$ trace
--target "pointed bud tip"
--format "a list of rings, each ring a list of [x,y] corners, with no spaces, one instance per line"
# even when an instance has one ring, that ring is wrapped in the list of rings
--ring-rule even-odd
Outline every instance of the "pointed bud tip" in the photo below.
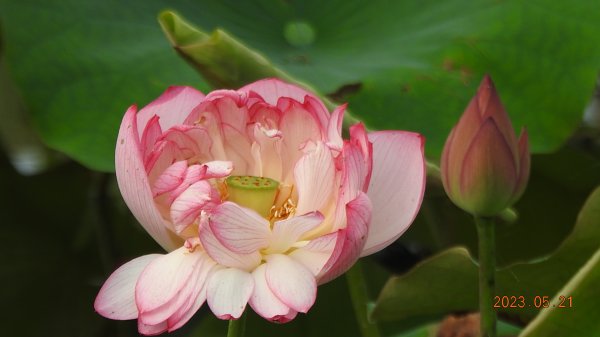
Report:
[[[480,87],[494,87],[494,83],[490,75],[486,73],[483,78],[480,84]]]

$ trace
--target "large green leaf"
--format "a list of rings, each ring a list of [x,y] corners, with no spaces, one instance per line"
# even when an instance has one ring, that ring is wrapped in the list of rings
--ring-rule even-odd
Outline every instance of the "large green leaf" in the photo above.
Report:
[[[159,16],[158,20],[167,38],[178,53],[193,67],[200,73],[213,88],[237,88],[264,78],[276,77],[301,86],[316,94],[317,90],[293,77],[271,63],[264,56],[248,47],[223,30],[218,29],[209,34],[187,22],[175,13],[171,11],[164,11]],[[327,107],[332,110],[337,106],[325,96],[320,97]],[[345,123],[356,123],[347,110],[345,117]]]
[[[596,300],[600,297],[600,249],[593,256],[580,270],[557,294],[552,300],[553,305],[548,308],[542,310],[536,318],[523,332],[520,337],[558,337],[567,336],[594,337],[600,335],[600,324],[598,324],[598,317],[600,317],[600,308]],[[557,308],[555,303],[562,303],[565,308]]]
[[[121,118],[128,106],[136,102],[143,106],[171,85],[180,84],[192,84],[202,86],[200,81],[172,51],[156,23],[156,13],[167,5],[167,1],[138,1],[125,4],[115,1],[9,1],[1,0],[0,5],[0,18],[3,24],[6,38],[5,49],[9,63],[9,70],[20,87],[27,107],[32,114],[43,139],[51,146],[63,151],[92,168],[103,170],[113,170],[115,140]]]
[[[32,129],[31,120],[27,114],[22,100],[12,79],[8,76],[5,59],[2,48],[2,33],[0,30],[0,121],[0,144],[6,151],[14,167],[22,174],[27,175],[31,175],[39,173],[46,169],[54,163],[59,161],[57,159],[58,155],[48,150],[41,141],[33,128]]]
[[[439,155],[451,127],[465,108],[470,97],[474,95],[483,74],[488,72],[495,81],[502,100],[517,129],[525,126],[529,129],[531,152],[547,152],[556,149],[572,132],[579,122],[585,105],[594,87],[594,80],[600,65],[600,27],[594,23],[600,20],[600,5],[595,1],[558,2],[554,1],[458,1],[427,2],[416,10],[405,4],[403,11],[392,12],[399,16],[394,28],[393,43],[385,44],[398,52],[398,60],[393,70],[366,77],[360,91],[349,100],[357,116],[365,119],[368,125],[377,128],[398,128],[422,131],[428,139],[427,153],[435,158]]]
[[[474,2],[461,0],[440,2],[390,1],[372,1],[367,5],[354,2],[331,1],[324,5],[321,1],[293,2],[260,8],[262,17],[270,19],[260,23],[263,34],[258,37],[241,17],[238,22],[217,22],[269,57],[273,63],[299,78],[313,84],[322,91],[332,91],[343,84],[361,83],[362,87],[356,95],[350,95],[351,108],[373,128],[399,128],[422,131],[429,139],[427,150],[430,155],[437,156],[451,127],[455,123],[483,74],[487,72],[493,76],[517,127],[527,125],[530,130],[531,149],[535,152],[546,152],[557,148],[579,123],[586,102],[592,90],[597,70],[600,66],[600,29],[592,23],[600,19],[600,6],[590,1],[560,4],[543,1]],[[286,24],[298,19],[314,27],[314,43],[299,47],[282,37]],[[206,29],[214,28],[215,19],[187,14],[188,19]],[[249,20],[254,19],[256,9],[240,5]],[[570,83],[557,89],[556,83]]]
[[[363,83],[361,91],[350,97],[353,110],[375,128],[402,128],[423,132],[429,139],[427,150],[430,155],[437,155],[445,137],[484,72],[491,72],[516,126],[529,125],[533,151],[551,151],[567,137],[579,121],[583,106],[591,91],[600,58],[599,28],[594,23],[600,20],[600,11],[595,1],[556,2],[546,1],[426,1],[296,1],[258,0],[254,1],[167,1],[153,0],[138,2],[56,0],[47,2],[0,0],[0,17],[5,27],[7,52],[13,74],[46,142],[94,168],[112,170],[114,139],[121,116],[128,105],[134,102],[145,104],[171,84],[195,84],[205,88],[169,48],[156,22],[157,13],[168,5],[208,31],[221,26],[252,48],[261,52],[278,67],[324,92],[331,92],[348,83]],[[315,41],[303,40],[300,31],[288,27],[312,27]]]
[[[382,290],[373,314],[377,320],[396,320],[408,325],[413,321],[437,318],[446,313],[456,311],[469,311],[477,309],[477,268],[467,250],[463,248],[453,248],[422,262],[407,274],[391,278]],[[496,295],[501,296],[523,296],[527,305],[523,308],[498,309],[503,315],[517,321],[528,322],[539,312],[534,302],[536,296],[553,296],[600,247],[600,188],[597,188],[588,199],[581,211],[574,229],[553,255],[541,261],[529,263],[519,263],[498,271]],[[529,240],[537,240],[534,235]]]

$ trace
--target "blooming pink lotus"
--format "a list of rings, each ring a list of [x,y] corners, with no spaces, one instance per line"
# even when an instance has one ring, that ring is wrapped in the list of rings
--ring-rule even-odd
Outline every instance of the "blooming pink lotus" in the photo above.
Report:
[[[149,335],[179,329],[206,301],[214,314],[221,319],[238,319],[248,303],[256,313],[271,321],[288,322],[300,312],[306,313],[316,300],[317,286],[342,274],[360,257],[379,251],[397,239],[409,226],[418,211],[424,193],[425,167],[422,136],[402,131],[366,132],[362,124],[350,127],[350,140],[342,140],[341,129],[345,105],[339,107],[330,115],[320,99],[300,88],[272,78],[249,84],[237,91],[217,90],[205,96],[191,87],[172,87],[156,100],[138,112],[135,106],[130,107],[123,118],[116,147],[116,172],[120,189],[127,204],[140,223],[169,254],[144,255],[119,267],[103,285],[95,302],[96,311],[107,318],[123,320],[137,318],[140,333]]]

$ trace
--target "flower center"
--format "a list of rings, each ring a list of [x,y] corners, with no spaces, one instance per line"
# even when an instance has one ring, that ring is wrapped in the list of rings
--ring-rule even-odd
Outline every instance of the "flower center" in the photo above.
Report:
[[[252,209],[262,216],[267,218],[273,205],[278,192],[279,182],[270,178],[251,176],[230,176],[225,181],[227,189],[227,200],[234,202],[241,206]]]

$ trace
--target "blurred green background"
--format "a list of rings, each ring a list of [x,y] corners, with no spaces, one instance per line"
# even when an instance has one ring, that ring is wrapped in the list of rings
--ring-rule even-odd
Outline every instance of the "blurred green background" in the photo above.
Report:
[[[131,216],[119,194],[114,177],[114,146],[119,123],[127,107],[135,102],[142,107],[171,85],[192,85],[205,92],[216,87],[238,87],[261,76],[279,76],[309,85],[334,104],[348,101],[352,115],[372,129],[405,129],[425,134],[428,159],[436,164],[447,135],[486,72],[492,76],[516,130],[528,127],[533,155],[530,186],[516,207],[520,219],[498,227],[499,295],[553,296],[564,290],[577,294],[575,310],[539,315],[537,309],[501,310],[503,336],[516,336],[532,319],[537,321],[521,336],[600,336],[598,308],[591,305],[600,295],[589,283],[599,278],[592,255],[600,248],[600,191],[590,196],[600,182],[600,95],[596,85],[600,63],[600,4],[596,1],[384,1],[290,1],[278,0],[232,1],[66,1],[0,0],[0,166],[2,295],[4,330],[7,336],[137,336],[135,322],[112,322],[94,313],[92,303],[102,282],[117,266],[137,256],[161,251]],[[387,336],[436,337],[437,323],[447,315],[476,311],[475,230],[471,220],[447,200],[437,179],[431,175],[422,210],[414,225],[396,244],[365,261],[372,298],[378,300],[372,317],[381,321]],[[319,288],[318,302],[308,315],[285,325],[268,324],[252,314],[247,336],[359,336],[343,277]],[[192,321],[174,335],[224,336],[226,323],[215,320],[205,308]]]

